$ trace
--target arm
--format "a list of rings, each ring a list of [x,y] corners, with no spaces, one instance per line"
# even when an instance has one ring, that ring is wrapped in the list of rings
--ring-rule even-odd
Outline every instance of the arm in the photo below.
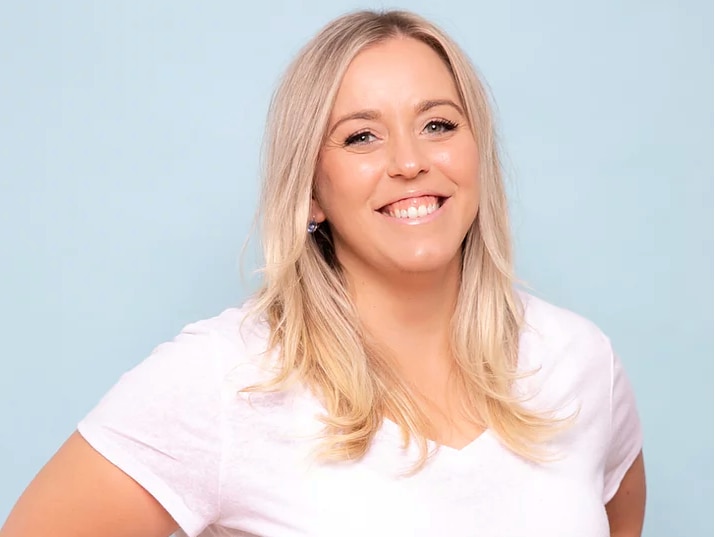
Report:
[[[97,537],[168,537],[177,529],[177,525],[164,508],[143,488],[92,448],[76,431],[37,475],[20,498],[0,531],[0,537]]]
[[[640,537],[644,520],[646,496],[646,485],[643,455],[641,451],[624,476],[616,493],[606,505],[606,510],[609,521],[611,537]]]

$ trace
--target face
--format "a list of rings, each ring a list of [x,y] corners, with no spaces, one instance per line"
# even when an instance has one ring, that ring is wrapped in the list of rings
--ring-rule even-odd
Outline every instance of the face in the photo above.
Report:
[[[477,145],[465,115],[453,77],[442,59],[426,44],[410,38],[395,38],[364,50],[353,59],[341,83],[329,122],[327,140],[320,153],[312,211],[313,219],[331,227],[337,258],[348,274],[372,272],[391,274],[411,272],[440,271],[460,263],[461,245],[477,214],[479,197],[479,159]]]

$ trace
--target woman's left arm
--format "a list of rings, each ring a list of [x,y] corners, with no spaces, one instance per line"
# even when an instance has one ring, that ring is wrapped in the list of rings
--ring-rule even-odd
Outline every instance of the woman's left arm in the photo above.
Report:
[[[646,482],[643,455],[641,451],[624,476],[616,493],[606,505],[606,510],[609,521],[611,537],[640,537],[641,535],[645,512],[646,494]]]

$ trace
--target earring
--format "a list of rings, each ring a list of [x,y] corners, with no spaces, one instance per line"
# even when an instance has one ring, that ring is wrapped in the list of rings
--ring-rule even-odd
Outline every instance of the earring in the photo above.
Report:
[[[318,229],[319,225],[314,219],[313,220],[312,218],[307,227],[307,233],[312,234]]]

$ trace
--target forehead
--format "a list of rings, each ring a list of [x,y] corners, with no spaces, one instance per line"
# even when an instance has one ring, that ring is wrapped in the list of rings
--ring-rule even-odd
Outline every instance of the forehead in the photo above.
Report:
[[[333,110],[334,116],[364,108],[381,109],[403,105],[411,106],[428,99],[450,98],[459,103],[459,95],[453,76],[443,59],[427,44],[412,38],[398,37],[369,47],[360,52],[349,65],[339,87]]]

